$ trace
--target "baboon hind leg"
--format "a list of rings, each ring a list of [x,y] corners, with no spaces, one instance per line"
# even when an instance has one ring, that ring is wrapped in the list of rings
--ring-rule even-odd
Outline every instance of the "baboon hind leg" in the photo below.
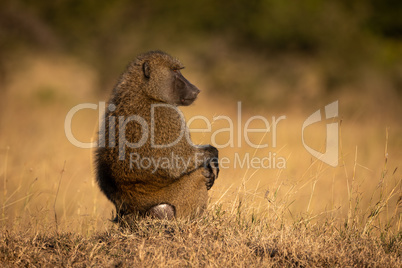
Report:
[[[157,196],[159,196],[159,204],[148,210],[148,214],[157,218],[170,218],[172,214],[178,218],[193,218],[202,213],[206,208],[208,200],[208,192],[206,184],[206,179],[201,168],[192,173],[184,176],[179,180],[172,184],[158,191]]]

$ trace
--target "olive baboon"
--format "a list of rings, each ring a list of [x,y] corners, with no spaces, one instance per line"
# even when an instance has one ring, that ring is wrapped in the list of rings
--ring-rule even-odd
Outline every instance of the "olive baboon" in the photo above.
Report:
[[[97,181],[102,191],[116,205],[117,221],[126,215],[136,215],[141,216],[149,214],[159,218],[190,217],[205,209],[208,197],[207,191],[211,188],[219,173],[218,160],[218,150],[210,145],[196,146],[191,142],[184,118],[176,106],[186,106],[192,104],[200,91],[182,76],[179,70],[184,68],[180,61],[161,51],[152,51],[141,55],[128,65],[114,89],[106,110],[105,117],[99,136],[99,147],[96,152],[96,163]]]

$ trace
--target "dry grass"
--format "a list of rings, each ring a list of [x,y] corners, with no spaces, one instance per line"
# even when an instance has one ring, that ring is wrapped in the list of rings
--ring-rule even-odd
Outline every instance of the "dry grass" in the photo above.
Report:
[[[228,267],[272,265],[285,266],[337,266],[341,267],[352,266],[364,266],[397,267],[401,265],[400,238],[386,239],[370,236],[362,236],[355,230],[340,230],[330,222],[309,226],[298,224],[283,226],[271,220],[228,214],[217,209],[197,222],[141,222],[135,231],[125,232],[112,229],[105,232],[98,232],[88,236],[83,236],[72,232],[54,233],[39,232],[32,234],[6,232],[1,235],[0,259],[4,265],[59,266],[115,266],[120,267],[145,266],[211,266]]]
[[[259,144],[269,142],[268,151],[286,159],[286,169],[234,168],[222,168],[221,176],[212,189],[208,213],[197,222],[142,222],[131,232],[118,230],[111,222],[113,207],[100,192],[94,182],[91,167],[92,150],[76,148],[67,141],[63,130],[65,114],[76,104],[86,102],[96,103],[106,97],[95,94],[96,77],[91,70],[78,62],[60,57],[27,59],[25,68],[11,78],[1,99],[0,130],[0,261],[3,266],[183,266],[256,266],[267,265],[290,266],[367,266],[398,267],[402,265],[401,250],[401,172],[399,167],[402,160],[402,128],[397,114],[376,107],[376,112],[362,106],[354,95],[340,95],[341,139],[340,166],[333,168],[314,159],[304,148],[301,142],[301,125],[308,115],[327,104],[323,101],[315,106],[278,112],[243,106],[242,125],[252,114],[266,117],[286,115],[287,119],[279,123],[276,148],[272,146],[272,133],[250,134],[252,142]],[[184,110],[186,117],[201,114],[212,120],[212,116],[225,115],[236,119],[236,101],[220,99],[209,100],[207,94],[201,94],[195,105]],[[90,141],[96,131],[98,116],[97,111],[88,109],[77,114],[73,121],[73,132],[80,141]],[[240,148],[234,136],[235,146],[220,149],[220,156],[233,160],[235,154],[263,157],[267,155],[267,150],[256,150],[246,145],[244,138]],[[306,141],[312,148],[323,149],[325,138],[325,122],[305,131]],[[211,134],[193,134],[194,140],[204,143],[211,141]],[[211,127],[214,131],[229,126],[223,121],[215,120]],[[215,136],[219,144],[225,144],[230,137],[223,133]],[[369,103],[374,96],[366,96],[362,103]],[[193,127],[206,127],[200,122],[194,122]]]

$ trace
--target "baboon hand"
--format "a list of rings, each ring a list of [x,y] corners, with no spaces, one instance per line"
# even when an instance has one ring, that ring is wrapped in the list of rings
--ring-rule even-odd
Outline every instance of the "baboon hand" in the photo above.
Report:
[[[208,190],[210,190],[218,176],[219,171],[219,167],[218,160],[214,158],[214,159],[207,164],[205,165],[207,166],[203,167],[203,176],[205,177],[205,181],[207,189]]]
[[[210,145],[202,145],[199,147],[202,151],[203,149],[203,154],[205,158],[205,159],[210,160],[210,159],[214,158],[218,159],[219,153],[219,152],[214,146]]]
[[[211,189],[212,185],[213,187],[214,182],[218,177],[219,171],[218,150],[214,147],[210,145],[209,145],[204,148],[208,152],[209,156],[204,163],[204,167],[203,174],[206,180],[206,184],[207,190]]]

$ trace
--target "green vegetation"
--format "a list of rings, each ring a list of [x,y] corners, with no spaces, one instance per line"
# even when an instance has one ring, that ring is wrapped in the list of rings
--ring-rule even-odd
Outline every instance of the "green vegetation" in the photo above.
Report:
[[[292,2],[272,0],[237,0],[229,2],[205,0],[193,3],[177,0],[167,1],[129,1],[125,0],[109,1],[66,1],[43,2],[24,0],[4,1],[0,4],[0,55],[5,55],[3,61],[19,48],[34,48],[40,51],[52,51],[77,56],[96,68],[100,75],[99,88],[106,90],[111,86],[128,61],[140,52],[157,48],[175,52],[181,56],[189,53],[198,56],[200,69],[206,74],[206,79],[212,79],[211,65],[224,61],[222,50],[229,52],[228,57],[240,53],[251,52],[249,57],[257,56],[263,61],[281,65],[284,56],[291,55],[305,62],[312,62],[320,72],[323,81],[322,88],[323,94],[329,94],[341,90],[346,86],[359,87],[359,82],[364,79],[367,70],[372,70],[391,82],[391,94],[396,91],[401,96],[402,75],[400,64],[402,57],[402,50],[400,44],[402,37],[402,23],[399,15],[402,11],[402,4],[397,1],[338,1],[310,0]],[[259,99],[248,93],[261,90],[246,84],[236,84],[236,91],[231,84],[220,87],[222,93],[244,99],[247,95],[251,104]],[[292,74],[290,79],[297,79],[297,75]],[[212,84],[219,84],[219,81],[211,80]]]

